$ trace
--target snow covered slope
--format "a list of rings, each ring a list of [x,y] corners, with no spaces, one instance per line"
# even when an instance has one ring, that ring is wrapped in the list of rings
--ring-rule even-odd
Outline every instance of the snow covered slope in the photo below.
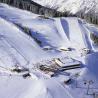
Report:
[[[98,60],[97,61],[98,55],[98,28],[94,26],[89,24],[82,20],[78,18],[73,17],[65,18],[64,17],[60,18],[51,18],[47,19],[44,17],[22,10],[17,9],[4,4],[0,4],[0,86],[1,88],[0,93],[0,97],[3,98],[93,98],[98,95],[98,74],[97,70]],[[70,69],[67,69],[69,70],[63,71],[66,67]],[[41,68],[45,65],[45,69]],[[78,69],[75,67],[78,66]]]
[[[38,59],[41,54],[42,55],[44,55],[44,53],[39,47],[34,40],[33,40],[27,36],[16,27],[12,24],[8,22],[7,22],[1,18],[0,19],[0,28],[3,28],[1,29],[0,30],[0,47],[1,45],[0,52],[1,50],[0,54],[1,53],[0,57],[1,55],[1,61],[5,63],[5,66],[9,66],[11,61],[12,61],[12,64],[10,65],[14,65],[19,63],[19,65],[24,65],[28,64],[34,60],[36,60],[36,58]],[[37,53],[40,53],[40,54],[39,56]],[[33,51],[37,51],[37,52],[36,54],[36,52]],[[6,63],[5,61],[6,59]],[[32,53],[34,54],[31,54]]]
[[[86,13],[90,11],[95,11],[96,14],[98,11],[97,12],[98,6],[98,0],[32,0],[34,1],[45,6],[52,8],[54,8],[60,11],[67,11],[65,10],[72,12],[70,13],[75,13],[73,14],[77,13],[77,12],[82,10],[82,11]]]
[[[18,25],[21,27],[27,28],[31,34],[33,38],[35,38],[41,42],[41,47],[48,46],[53,47],[51,48],[55,48],[66,47],[64,48],[72,47],[72,44],[74,48],[77,47],[77,49],[81,49],[85,48],[92,49],[94,48],[92,44],[92,41],[90,37],[90,34],[97,32],[97,29],[95,29],[90,26],[86,23],[80,19],[76,18],[65,18],[47,19],[41,18],[37,15],[29,13],[26,11],[18,10],[17,8],[16,12],[13,8],[6,5],[2,5],[4,6],[1,6],[0,11],[2,11],[2,13],[0,13],[0,16],[5,19]],[[24,14],[20,14],[23,13],[24,11]],[[28,33],[27,31],[26,33]]]

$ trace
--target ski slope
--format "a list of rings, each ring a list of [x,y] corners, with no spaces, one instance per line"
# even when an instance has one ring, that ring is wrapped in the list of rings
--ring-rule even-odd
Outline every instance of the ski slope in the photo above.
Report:
[[[41,55],[45,55],[45,54],[36,43],[34,40],[33,40],[28,36],[27,36],[15,26],[11,23],[8,22],[1,18],[0,19],[0,28],[4,28],[2,29],[0,29],[0,34],[1,36],[0,41],[1,39],[0,43],[1,49],[0,47],[1,52],[0,53],[1,53],[0,57],[1,55],[1,60],[4,64],[5,63],[7,64],[4,66],[9,66],[11,61],[11,65],[16,65],[18,64],[23,66],[27,66],[27,64],[30,65],[28,64],[34,62],[32,61],[37,59],[36,58],[38,59],[40,55],[36,54],[37,53],[33,51],[37,51],[38,54],[38,51]],[[29,50],[29,54],[28,52]],[[5,61],[6,59],[6,63]],[[34,54],[31,54],[32,53]]]
[[[8,6],[9,5],[4,4],[0,4],[0,17],[0,86],[1,88],[0,93],[0,97],[3,98],[84,98],[94,98],[94,93],[97,97],[98,87],[98,78],[97,73],[98,75],[97,69],[98,59],[97,61],[98,55],[98,47],[97,49],[98,44],[94,43],[94,42],[91,38],[91,34],[95,34],[97,39],[98,35],[98,28],[93,25],[91,25],[87,23],[81,19],[75,17],[71,17],[63,18],[65,17],[56,18],[52,18],[46,19],[37,15],[24,10],[20,10],[16,8]],[[39,65],[46,65],[47,67],[52,65],[52,67],[56,66],[61,64],[62,65],[74,64],[76,62],[73,61],[80,62],[81,62],[80,68],[76,69],[67,70],[62,72],[59,72],[54,75],[54,77],[50,77],[50,76],[47,71],[46,73],[45,73],[38,69]],[[29,69],[19,73],[17,72],[13,72],[12,69],[18,67],[23,68],[27,68]],[[29,77],[25,78],[22,76],[28,73],[29,73],[30,75]],[[89,90],[88,89],[89,81],[91,82]],[[29,30],[30,35],[25,33]],[[41,46],[40,44],[38,44],[37,40],[41,42]],[[23,29],[24,28],[28,29],[27,30],[27,31]],[[48,49],[44,50],[46,49],[44,48],[50,48]],[[89,93],[91,94],[87,94],[87,91]]]

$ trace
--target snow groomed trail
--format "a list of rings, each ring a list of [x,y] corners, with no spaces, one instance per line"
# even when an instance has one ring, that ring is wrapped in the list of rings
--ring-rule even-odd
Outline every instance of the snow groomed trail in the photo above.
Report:
[[[71,48],[72,47],[73,47],[77,49],[85,49],[83,48],[91,49],[92,51],[93,48],[90,36],[91,33],[94,33],[87,29],[89,28],[85,27],[87,26],[83,24],[82,20],[75,18],[70,18],[72,17],[68,18],[64,18],[56,19],[56,22],[55,22],[59,32],[63,39],[64,39],[66,45],[67,42]]]

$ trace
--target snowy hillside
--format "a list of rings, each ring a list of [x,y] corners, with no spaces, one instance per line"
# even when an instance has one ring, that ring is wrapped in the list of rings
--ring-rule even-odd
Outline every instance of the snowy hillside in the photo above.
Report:
[[[65,10],[72,12],[70,13],[74,13],[74,14],[82,10],[82,11],[86,11],[84,12],[86,13],[90,11],[94,12],[93,11],[96,13],[98,13],[97,9],[98,11],[98,0],[31,0],[34,1],[45,6],[56,9],[59,11],[67,11]]]
[[[93,25],[91,25],[87,23],[81,19],[73,17],[61,18],[46,18],[42,16],[37,15],[24,10],[16,9],[18,8],[11,7],[5,4],[0,4],[0,88],[1,86],[0,94],[0,98],[97,98],[98,96],[98,70],[97,72],[98,66],[98,59],[97,61],[98,55],[98,28],[97,28]]]

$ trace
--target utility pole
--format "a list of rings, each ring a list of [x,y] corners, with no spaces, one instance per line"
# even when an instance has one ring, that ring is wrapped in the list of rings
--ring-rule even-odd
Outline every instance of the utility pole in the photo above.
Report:
[[[89,95],[93,95],[89,93],[90,87],[94,82],[92,81],[94,80],[84,80],[84,85],[88,86],[87,87],[87,91],[86,94]]]

